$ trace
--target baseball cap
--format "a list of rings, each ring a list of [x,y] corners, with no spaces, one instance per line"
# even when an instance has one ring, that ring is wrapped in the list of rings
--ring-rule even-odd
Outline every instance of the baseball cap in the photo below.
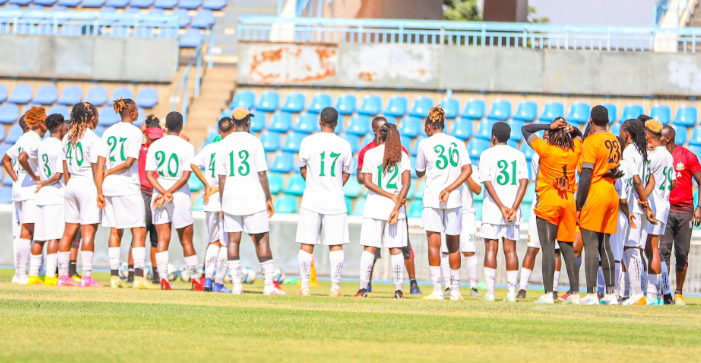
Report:
[[[234,109],[232,113],[232,118],[236,120],[241,120],[248,116],[254,117],[255,115],[250,112],[246,107],[239,106]]]
[[[149,128],[145,129],[145,131],[146,135],[152,140],[154,140],[159,139],[163,137],[163,130],[160,128]]]

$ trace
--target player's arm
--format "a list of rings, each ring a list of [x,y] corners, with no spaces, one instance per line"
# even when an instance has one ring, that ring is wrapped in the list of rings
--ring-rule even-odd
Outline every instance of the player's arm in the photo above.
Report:
[[[586,202],[591,183],[593,168],[594,164],[586,162],[582,164],[582,170],[580,176],[577,192],[576,202],[576,206],[577,212],[580,212],[582,208]]]
[[[274,214],[274,206],[272,198],[269,187],[269,184],[266,171],[259,171],[258,175],[260,183],[264,191],[266,198],[266,206],[268,213],[268,218],[271,218]]]
[[[208,183],[200,167],[194,163],[191,163],[191,169],[192,171],[202,183],[205,189],[205,191],[202,197],[205,202],[207,205],[209,201],[209,197],[216,192],[213,189]]]
[[[411,179],[411,173],[408,169],[402,173],[401,177],[402,181],[402,189],[401,189],[397,200],[395,200],[395,205],[389,217],[388,222],[390,224],[395,224],[397,223],[399,211],[404,204],[410,187]]]
[[[632,228],[637,228],[636,224],[635,224],[633,215],[630,211],[627,199],[619,199],[619,208],[622,213],[624,213],[624,215],[628,217],[628,219],[629,223]],[[632,219],[630,218],[633,217]]]
[[[189,142],[190,140],[190,138],[186,135],[184,133],[180,132],[178,136],[182,139]]]
[[[467,180],[468,185],[471,191],[476,194],[480,194],[482,191],[482,187],[479,183],[475,182],[471,175]]]
[[[362,173],[363,184],[370,190],[377,194],[387,198],[392,199],[395,203],[399,201],[398,196],[388,192],[384,190],[377,185],[372,181],[372,173]],[[403,179],[403,173],[402,176]]]
[[[219,180],[219,191],[220,201],[224,202],[223,201],[224,199],[223,198],[226,181],[227,177],[226,175],[222,175],[220,174],[218,178]]]
[[[68,166],[66,161],[64,160],[62,160],[64,173],[63,172],[64,178],[64,182],[67,184],[70,178],[70,173],[68,170]]]
[[[519,187],[517,191],[516,197],[512,206],[509,214],[509,218],[507,218],[507,221],[511,222],[515,220],[518,211],[526,192],[528,184],[528,178],[524,178],[519,180]]]
[[[350,173],[343,172],[342,175],[342,179],[344,187],[350,177]]]
[[[125,170],[127,170],[131,168],[133,164],[136,160],[136,158],[130,157],[128,157],[126,161],[122,163],[111,169],[107,169],[103,172],[105,177],[111,175],[117,174]]]
[[[57,172],[51,177],[45,181],[38,180],[37,184],[37,188],[35,192],[36,194],[42,187],[47,186],[53,184],[57,182],[62,178],[63,178],[63,173]]]
[[[26,172],[35,182],[39,180],[39,178],[30,167],[28,161],[28,154],[25,150],[19,155],[18,160],[19,162]]]
[[[490,180],[485,180],[484,183],[484,187],[489,195],[500,210],[502,214],[505,219],[509,216],[510,212],[510,210],[508,207],[504,206],[496,192]]]
[[[6,171],[10,176],[14,182],[16,182],[18,178],[12,166],[12,161],[9,155],[5,154],[2,159],[2,163]]]
[[[651,172],[649,178],[648,183],[644,190],[645,196],[649,198],[649,197],[654,190],[656,181],[655,178],[654,173]]]
[[[155,171],[151,170],[146,170],[146,178],[149,183],[162,195],[166,194],[167,192],[160,184],[157,179],[154,175]]]
[[[105,161],[106,163],[106,158],[102,156],[98,156],[96,173],[95,174],[95,178],[97,190],[97,203],[99,209],[105,209],[105,200],[103,192],[103,183],[105,176],[106,178],[106,173],[104,169]]]
[[[300,166],[300,173],[304,180],[306,181],[307,172],[307,168],[306,166],[302,166],[301,168]]]
[[[183,174],[179,180],[170,188],[166,191],[166,194],[171,194],[183,187],[187,182],[192,172],[191,171],[183,170]]]
[[[701,225],[701,205],[697,205],[694,212],[693,216],[693,220],[694,226],[699,226],[700,223]],[[697,192],[698,197],[701,198],[701,187],[698,187],[699,186],[701,186],[701,171],[698,171],[692,174],[692,175],[697,185]],[[4,163],[4,158],[3,161]]]
[[[471,176],[472,172],[472,168],[471,164],[466,164],[461,167],[461,173],[457,179],[453,183],[447,187],[441,192],[439,196],[439,200],[441,204],[447,204],[450,193],[460,186]]]

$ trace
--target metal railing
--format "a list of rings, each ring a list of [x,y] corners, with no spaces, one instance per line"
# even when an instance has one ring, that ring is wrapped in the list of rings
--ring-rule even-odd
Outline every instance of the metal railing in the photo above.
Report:
[[[8,10],[0,9],[0,34],[21,34],[75,36],[100,36],[178,39],[179,35],[179,15],[131,14],[100,12],[56,11]]]
[[[666,29],[657,27],[568,26],[547,24],[477,22],[467,22],[376,19],[305,18],[260,17],[249,16],[239,18],[238,31],[238,41],[266,42],[271,40],[301,43],[421,44],[428,45],[509,47],[541,49],[576,49],[618,51],[650,51],[658,48],[663,49],[695,53],[701,36],[701,28]]]
[[[207,62],[207,68],[212,68],[213,64],[213,55],[212,51],[213,47],[214,35],[213,28],[210,27],[205,35],[195,49],[194,53],[188,63],[179,82],[175,92],[171,98],[171,111],[176,111],[178,100],[182,103],[181,113],[183,117],[183,122],[186,123],[187,119],[187,113],[189,102],[189,87],[191,83],[190,74],[194,65],[195,69],[194,90],[194,97],[200,96],[200,90],[202,74],[202,62],[206,44],[208,57]]]

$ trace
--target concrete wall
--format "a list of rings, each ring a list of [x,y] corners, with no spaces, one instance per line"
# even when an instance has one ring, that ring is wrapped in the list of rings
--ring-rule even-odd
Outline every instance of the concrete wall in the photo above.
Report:
[[[353,44],[326,45],[264,44],[247,43],[241,45],[241,55],[238,71],[238,83],[246,85],[291,85],[406,89],[452,89],[458,91],[519,92],[564,94],[628,96],[701,96],[701,57],[693,54],[668,54],[648,52],[617,52],[573,50],[544,50],[486,47],[453,47],[425,45]]]
[[[171,82],[176,70],[178,43],[173,39],[150,39],[132,38],[43,36],[35,35],[0,35],[0,45],[3,55],[0,59],[0,76],[14,77],[67,78],[115,81],[163,82]]]

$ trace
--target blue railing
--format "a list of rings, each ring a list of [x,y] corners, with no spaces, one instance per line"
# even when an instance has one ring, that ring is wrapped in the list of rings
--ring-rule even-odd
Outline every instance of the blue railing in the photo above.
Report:
[[[187,114],[189,103],[189,90],[191,82],[190,77],[191,70],[195,67],[194,92],[194,97],[198,97],[200,94],[203,55],[205,51],[205,46],[207,46],[207,53],[208,57],[207,64],[207,68],[212,68],[213,64],[213,52],[212,54],[214,34],[212,27],[210,28],[207,35],[205,35],[197,46],[193,55],[184,70],[183,75],[179,82],[175,92],[171,99],[171,111],[176,111],[178,102],[182,104],[181,112],[185,124],[187,120]]]
[[[159,38],[178,39],[179,15],[126,14],[98,12],[58,11],[0,10],[0,33],[11,34],[53,35],[72,36],[101,36],[124,37]]]
[[[655,24],[653,25],[659,26],[667,13],[671,11],[675,18],[675,24],[676,28],[681,28],[686,24],[682,24],[684,15],[688,13],[690,15],[693,6],[695,6],[697,0],[678,0],[675,6],[670,6],[670,0],[655,0]]]
[[[684,52],[697,52],[697,43],[701,38],[701,28],[664,29],[656,27],[567,26],[546,24],[436,21],[377,19],[303,18],[260,17],[239,17],[238,32],[239,41],[265,42],[270,40],[300,43],[355,43],[436,44],[454,46],[525,47],[536,49],[578,49],[616,51],[649,51],[655,49],[677,50]]]

